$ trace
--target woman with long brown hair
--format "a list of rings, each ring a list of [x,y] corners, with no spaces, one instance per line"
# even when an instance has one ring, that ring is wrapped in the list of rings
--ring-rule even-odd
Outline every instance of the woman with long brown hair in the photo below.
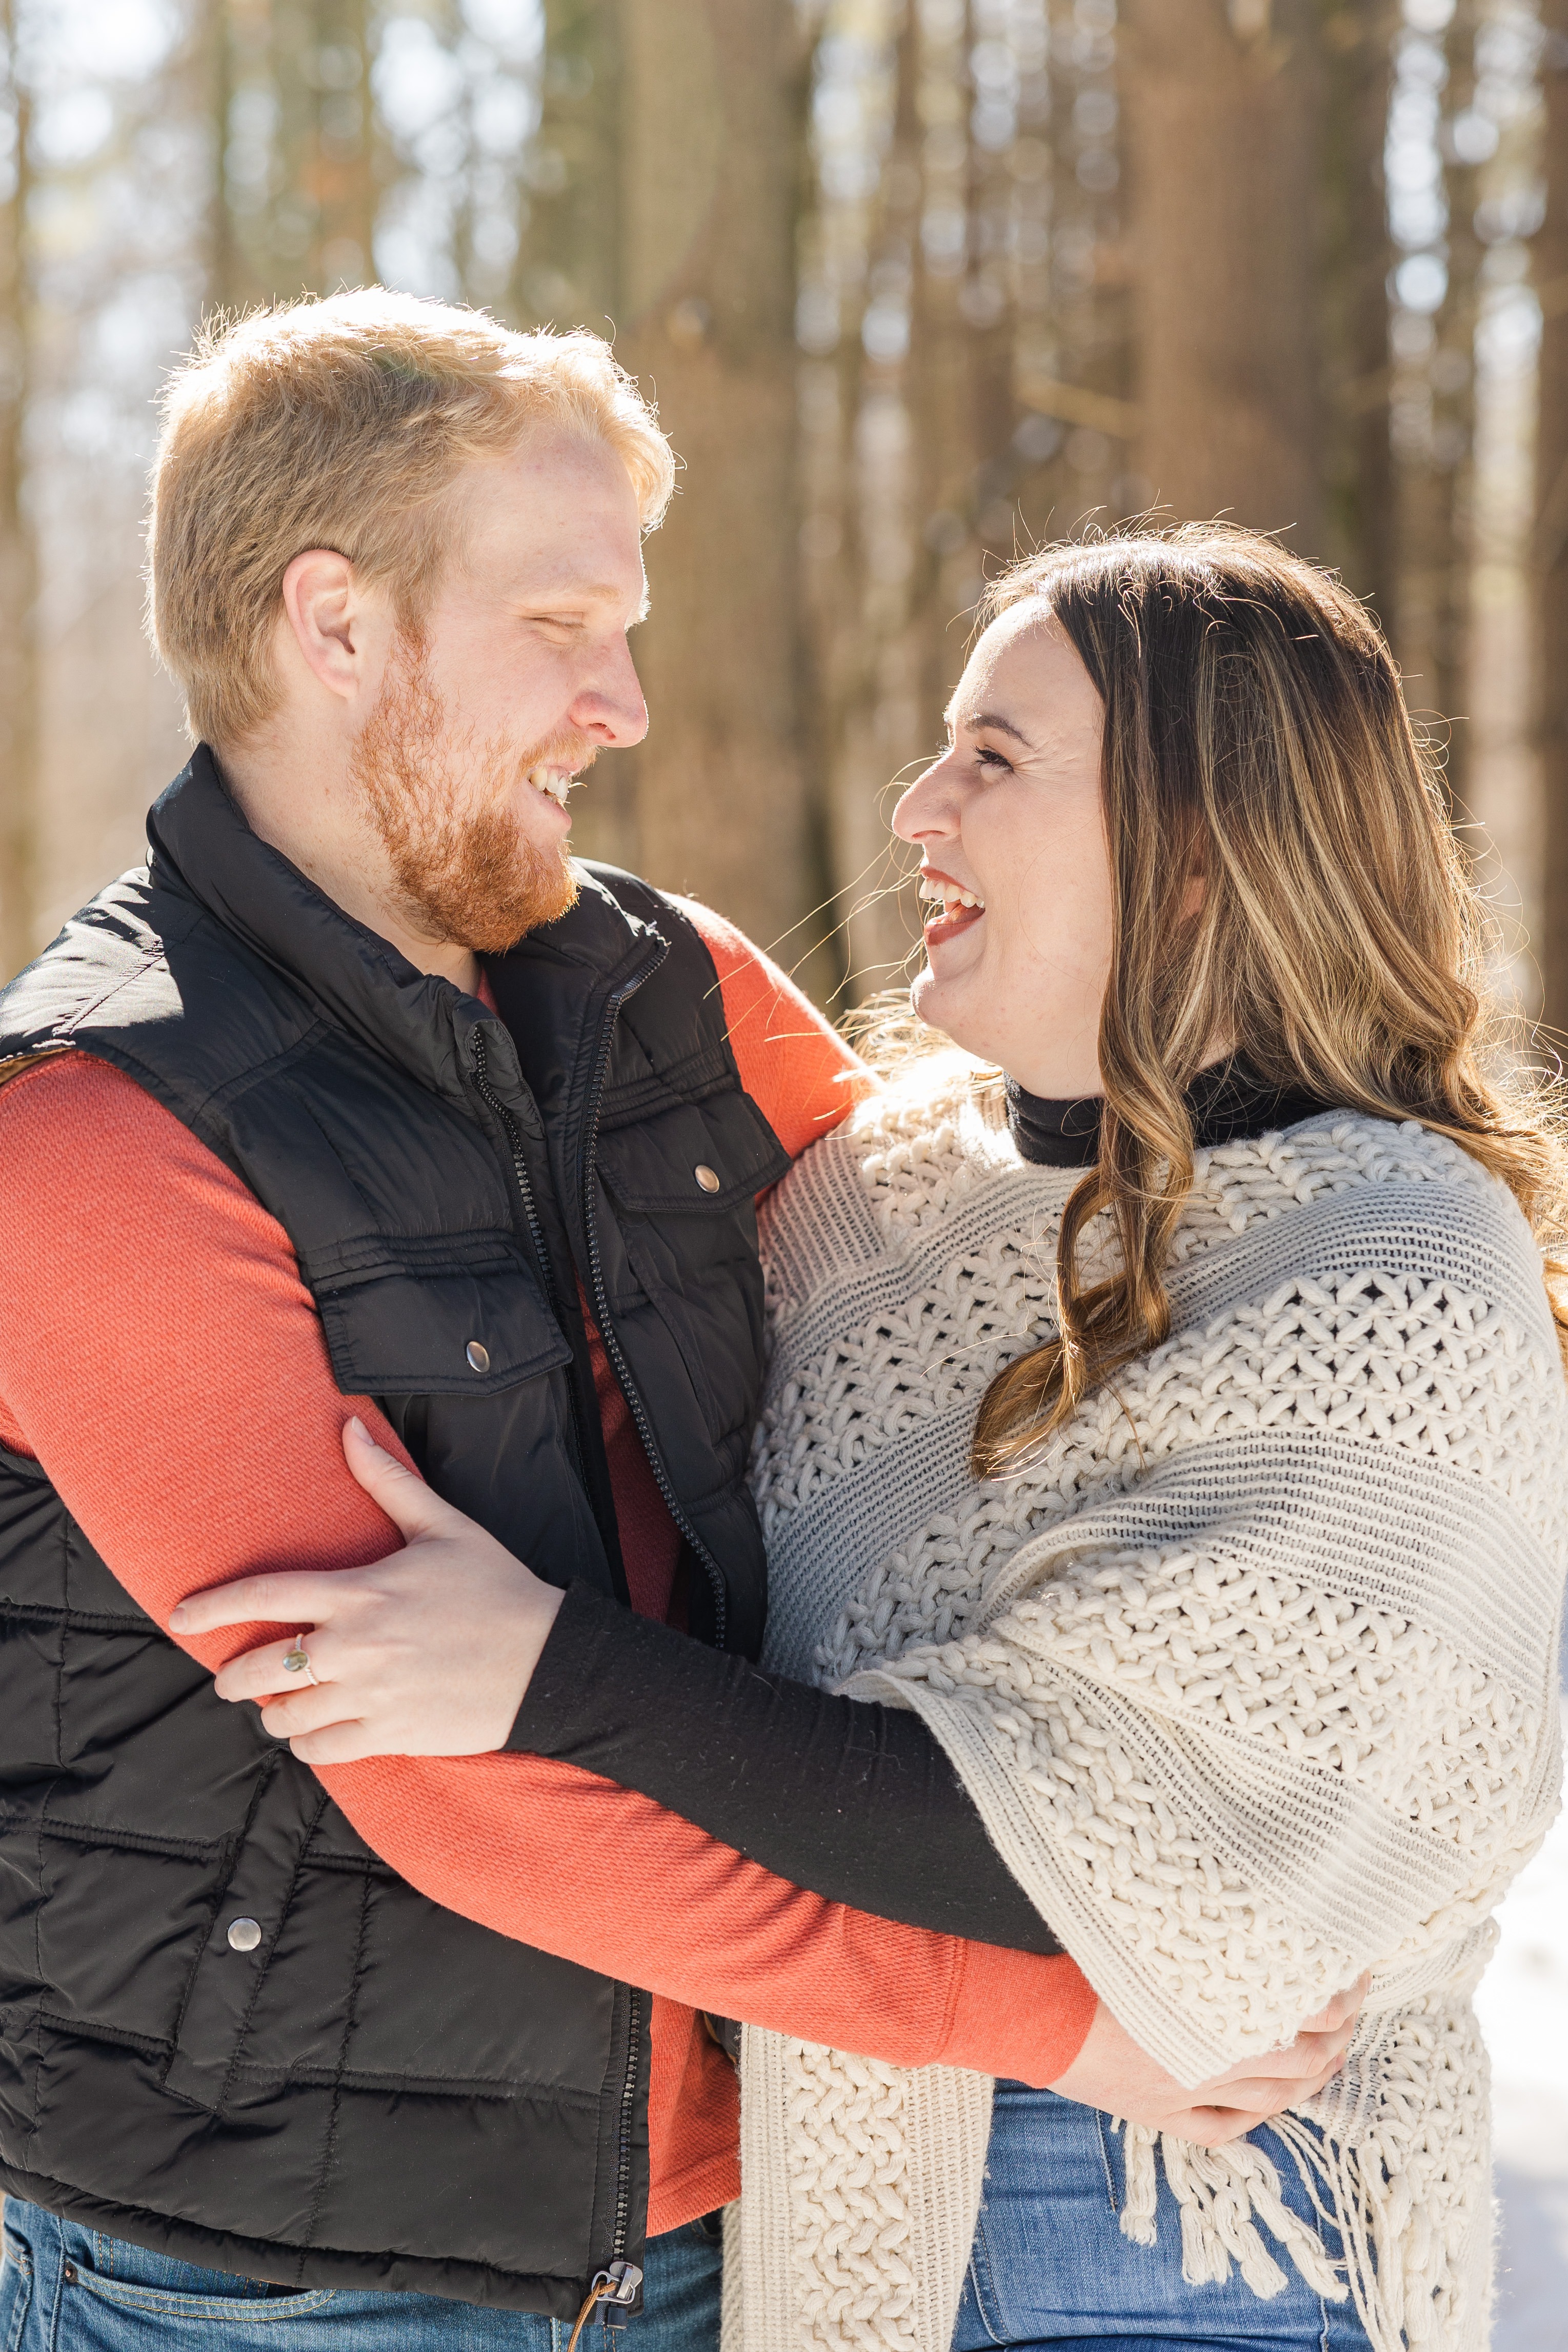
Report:
[[[951,709],[951,744],[898,806],[931,908],[912,1007],[932,1034],[784,1179],[763,1213],[773,1359],[753,1478],[769,1539],[771,1619],[761,1674],[658,1659],[691,1646],[567,1599],[513,1740],[575,1757],[807,1885],[813,1834],[876,1855],[881,1909],[1009,1942],[1044,1923],[1135,2042],[1186,2085],[1279,2049],[1358,1978],[1371,1985],[1344,2066],[1310,2097],[1242,2137],[1124,2126],[1081,2098],[936,2067],[910,2072],[758,2031],[742,2040],[743,2200],[730,2235],[732,2335],[749,2351],[1086,2344],[1477,2350],[1487,2341],[1489,2263],[1485,2064],[1471,2006],[1498,1900],[1544,1831],[1558,1785],[1553,1665],[1568,1540],[1568,1400],[1550,1285],[1563,1211],[1565,1150],[1550,1095],[1523,1075],[1491,1021],[1482,915],[1385,645],[1352,595],[1265,538],[1212,526],[1050,549],[1001,577]],[[309,1721],[359,1712],[351,1643]],[[387,1465],[359,1472],[397,1517]]]

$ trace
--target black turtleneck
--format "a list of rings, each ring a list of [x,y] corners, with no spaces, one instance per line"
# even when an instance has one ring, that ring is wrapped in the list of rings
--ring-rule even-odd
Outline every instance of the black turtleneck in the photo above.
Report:
[[[571,1762],[650,1797],[781,1876],[833,1900],[915,1926],[1044,1954],[1063,1948],[1003,1862],[948,1758],[919,1716],[833,1695],[713,1651],[575,1583],[565,1595],[508,1745]],[[1185,1097],[1198,1145],[1216,1145],[1291,1124],[1323,1107],[1308,1096],[1264,1085],[1238,1058],[1202,1074]],[[1098,1150],[1100,1099],[1046,1102],[1007,1082],[1008,1119],[1021,1155],[1034,1163],[1087,1167]]]
[[[1233,1057],[1201,1073],[1184,1096],[1197,1148],[1206,1148],[1245,1139],[1295,1124],[1326,1107],[1319,1098],[1298,1087],[1279,1087],[1252,1070],[1242,1057]],[[1091,1166],[1099,1149],[1100,1097],[1092,1096],[1061,1101],[1032,1096],[1008,1076],[1005,1085],[1008,1127],[1021,1157],[1034,1164],[1062,1168]]]

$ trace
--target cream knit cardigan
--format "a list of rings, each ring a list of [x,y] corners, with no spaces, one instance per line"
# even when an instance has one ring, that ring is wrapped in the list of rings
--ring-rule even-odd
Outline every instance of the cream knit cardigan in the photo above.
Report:
[[[1026,1475],[976,1486],[965,1465],[976,1403],[997,1368],[1052,1330],[1054,1239],[1077,1174],[1021,1162],[994,1087],[954,1055],[919,1065],[808,1153],[774,1193],[764,1228],[773,1356],[754,1471],[770,1552],[769,1665],[921,1713],[952,1759],[1000,1853],[1114,2013],[1184,2083],[1278,2046],[1364,1968],[1374,1984],[1344,2072],[1282,2132],[1353,2250],[1339,2273],[1278,2198],[1278,2174],[1247,2142],[1214,2154],[1129,2127],[1125,2235],[1153,2242],[1157,2153],[1182,2210],[1184,2273],[1194,2284],[1239,2269],[1261,2296],[1285,2284],[1277,2253],[1336,2300],[1351,2292],[1377,2351],[1480,2352],[1488,2338],[1490,2250],[1486,2063],[1470,2002],[1493,1937],[1488,1916],[1555,1811],[1559,1777],[1554,1656],[1564,1577],[1568,1402],[1536,1246],[1512,1198],[1458,1147],[1418,1128],[1329,1112],[1281,1134],[1201,1152],[1170,1272],[1173,1336],[1087,1402]],[[742,2197],[728,2235],[725,2352],[947,2352],[980,2200],[992,2084],[974,2074],[894,2067],[748,2029],[742,2049]]]

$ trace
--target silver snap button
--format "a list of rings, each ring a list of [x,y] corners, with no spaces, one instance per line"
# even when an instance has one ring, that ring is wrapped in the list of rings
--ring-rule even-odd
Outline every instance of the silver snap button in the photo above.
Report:
[[[716,1193],[721,1188],[721,1180],[715,1170],[704,1163],[699,1163],[694,1170],[695,1178],[700,1187],[709,1194]]]
[[[469,1366],[476,1373],[484,1374],[489,1370],[490,1360],[488,1349],[479,1341],[472,1340],[467,1344],[465,1354]]]
[[[244,1953],[258,1948],[262,1937],[262,1930],[259,1923],[252,1917],[241,1916],[231,1921],[226,1931],[226,1939],[231,1948]]]

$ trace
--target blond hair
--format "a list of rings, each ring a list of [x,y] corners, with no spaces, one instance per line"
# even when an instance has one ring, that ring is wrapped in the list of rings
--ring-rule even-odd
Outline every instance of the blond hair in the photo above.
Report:
[[[606,443],[626,467],[645,530],[660,520],[673,487],[673,458],[651,409],[603,340],[586,331],[512,333],[482,312],[372,288],[211,321],[166,389],[151,512],[149,625],[159,653],[185,692],[191,734],[222,744],[244,739],[273,712],[279,694],[271,650],[285,570],[298,553],[324,545],[348,557],[363,578],[392,586],[401,623],[416,626],[454,549],[448,492],[468,462],[508,451],[537,423]]]
[[[987,1391],[974,1430],[973,1466],[984,1477],[1019,1465],[1093,1388],[1168,1335],[1172,1315],[1163,1275],[1193,1178],[1194,1135],[1183,1094],[1220,1046],[1231,1046],[1265,1082],[1384,1119],[1413,1119],[1453,1139],[1510,1188],[1542,1241],[1557,1244],[1565,1204],[1565,1145],[1555,1088],[1497,1052],[1500,1022],[1488,986],[1485,913],[1449,822],[1440,772],[1410,723],[1393,656],[1366,611],[1336,580],[1257,534],[1221,525],[1194,526],[1047,549],[1000,575],[982,607],[985,622],[1026,598],[1040,599],[1076,648],[1104,705],[1102,792],[1113,883],[1115,940],[1098,1044],[1104,1095],[1098,1160],[1067,1202],[1058,1248],[1058,1339],[1003,1370]],[[1103,1216],[1115,1234],[1117,1271],[1091,1282],[1079,1273],[1079,1245],[1091,1221]]]

